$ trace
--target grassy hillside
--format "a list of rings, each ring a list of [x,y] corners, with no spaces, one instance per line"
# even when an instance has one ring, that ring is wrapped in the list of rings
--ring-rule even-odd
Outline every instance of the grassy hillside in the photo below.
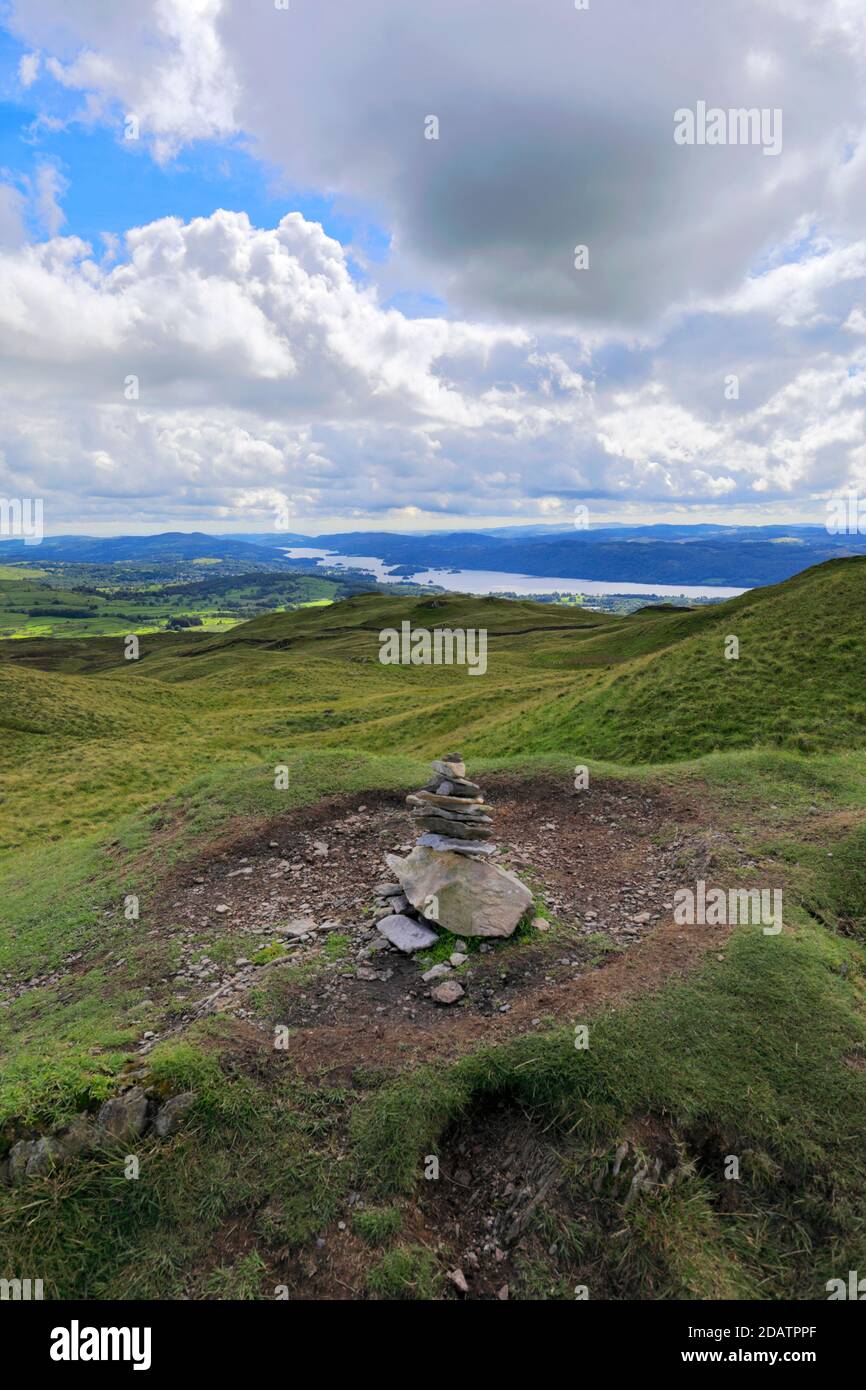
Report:
[[[716,608],[613,617],[571,608],[454,596],[431,601],[368,594],[320,609],[268,614],[225,632],[144,636],[137,663],[112,639],[0,644],[0,755],[4,852],[0,861],[0,1053],[0,1139],[37,1131],[112,1092],[145,1028],[170,1032],[180,1014],[172,983],[179,945],[170,917],[147,921],[163,881],[256,831],[268,843],[291,812],[338,794],[369,798],[419,785],[428,758],[458,744],[480,776],[543,777],[568,786],[574,762],[590,763],[594,785],[631,788],[636,799],[676,794],[704,820],[681,868],[785,883],[785,933],[776,940],[742,927],[688,978],[655,978],[650,992],[601,1005],[590,1053],[574,1052],[571,1017],[545,1016],[534,1036],[465,1046],[431,1068],[392,1048],[382,1069],[359,1066],[348,1080],[268,1065],[235,1021],[210,1019],[181,1031],[154,1054],[153,1071],[166,1086],[192,1085],[198,1094],[197,1126],[162,1149],[147,1147],[148,1182],[124,1183],[109,1158],[41,1180],[26,1196],[0,1189],[0,1266],[43,1269],[56,1296],[263,1297],[323,1231],[331,1242],[353,1188],[374,1215],[352,1228],[359,1296],[445,1291],[432,1234],[443,1216],[417,1188],[422,1155],[485,1139],[485,1125],[529,1123],[566,1164],[566,1176],[516,1277],[522,1297],[568,1298],[575,1281],[591,1283],[598,1297],[820,1297],[824,1279],[856,1266],[865,1231],[866,885],[866,728],[862,687],[866,558],[831,563]],[[416,626],[480,627],[488,632],[488,672],[379,663],[379,632],[407,620]],[[629,1201],[603,1174],[624,1135],[637,1153],[674,1155],[680,1178],[674,1188]],[[719,1155],[741,1155],[744,1178],[736,1190],[719,1177]],[[551,960],[574,948],[568,926],[551,915]],[[202,948],[235,959],[238,943],[206,926]],[[121,906],[131,891],[145,904],[142,928],[131,930]],[[251,1018],[272,1018],[273,984],[251,1003]],[[675,816],[658,831],[659,850],[684,838]],[[274,766],[288,765],[288,789],[274,787]],[[739,661],[725,660],[725,640],[739,637]],[[503,963],[520,961],[520,941],[507,945]]]
[[[422,602],[371,593],[324,608],[269,614],[221,634],[143,636],[140,661],[125,661],[122,642],[59,643],[48,653],[29,644],[0,644],[0,725],[6,732],[0,757],[6,783],[7,847],[67,832],[105,829],[114,818],[159,800],[211,765],[258,769],[264,785],[290,749],[341,749],[433,756],[444,743],[459,743],[471,757],[556,753],[635,764],[675,761],[718,750],[767,746],[813,751],[862,747],[866,736],[866,699],[863,695],[862,616],[866,602],[866,559],[853,558],[809,570],[782,584],[709,609],[617,617],[524,602],[455,596]],[[488,634],[487,673],[475,678],[459,667],[381,665],[379,633],[406,620],[419,627],[483,628]],[[56,734],[51,747],[52,800],[45,797],[41,781],[46,734]],[[727,636],[739,637],[739,660],[724,659]]]

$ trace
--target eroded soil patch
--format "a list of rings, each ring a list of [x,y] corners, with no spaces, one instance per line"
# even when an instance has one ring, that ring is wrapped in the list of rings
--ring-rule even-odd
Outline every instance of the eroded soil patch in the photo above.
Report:
[[[505,942],[471,943],[470,960],[455,973],[467,993],[457,1006],[437,1006],[420,976],[432,958],[378,949],[376,886],[389,878],[384,855],[409,852],[414,838],[401,794],[378,792],[330,799],[292,813],[240,840],[226,841],[201,860],[170,877],[148,910],[148,929],[171,943],[178,968],[154,982],[154,996],[170,997],[174,1030],[210,1011],[233,1015],[247,1038],[254,1029],[270,1048],[277,1023],[290,1029],[289,1056],[302,1072],[344,1082],[360,1064],[396,1068],[435,1056],[455,1056],[475,1045],[579,1018],[597,1004],[657,988],[724,940],[726,928],[678,927],[672,919],[674,889],[711,872],[716,855],[734,853],[734,845],[707,823],[706,811],[668,792],[600,782],[579,794],[560,779],[485,778],[486,793],[495,810],[500,862],[516,871],[535,891],[548,925]],[[286,927],[307,918],[311,931],[299,938],[286,935]],[[147,1052],[164,1032],[141,1044]]]

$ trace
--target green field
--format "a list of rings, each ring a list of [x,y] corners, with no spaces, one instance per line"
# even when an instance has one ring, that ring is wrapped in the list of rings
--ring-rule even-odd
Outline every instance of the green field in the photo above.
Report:
[[[0,565],[0,640],[15,638],[118,636],[166,631],[173,622],[207,631],[223,631],[261,611],[284,610],[312,604],[325,604],[351,590],[339,581],[304,575],[224,573],[224,560],[200,558],[183,565],[105,567],[55,564],[51,569]]]
[[[199,1097],[196,1128],[148,1154],[147,1182],[125,1183],[110,1155],[0,1194],[0,1266],[41,1270],[56,1297],[269,1297],[279,1269],[301,1267],[319,1235],[346,1217],[347,1192],[362,1191],[369,1213],[355,1232],[360,1296],[446,1296],[448,1257],[412,1234],[421,1160],[492,1106],[512,1105],[554,1145],[566,1168],[561,1198],[517,1274],[522,1297],[569,1298],[576,1280],[608,1298],[820,1298],[826,1278],[862,1265],[866,1228],[866,833],[865,558],[831,563],[718,606],[617,616],[520,600],[360,595],[329,604],[330,593],[306,592],[293,611],[273,611],[226,629],[172,633],[125,625],[106,608],[37,637],[20,627],[0,648],[2,819],[0,978],[8,989],[35,980],[0,1011],[0,1149],[110,1095],[143,1028],[164,1029],[172,1004],[150,982],[169,970],[171,945],[145,932],[132,943],[118,907],[129,892],[148,900],[169,868],[190,864],[233,835],[331,795],[418,786],[428,760],[457,745],[475,773],[566,779],[582,763],[600,783],[675,792],[711,813],[707,830],[786,887],[785,933],[772,943],[744,926],[687,977],[600,1011],[591,1051],[575,1052],[568,1019],[547,1019],[541,1033],[473,1046],[432,1069],[407,1057],[339,1086],[292,1070],[236,1065],[237,1033],[228,1019],[190,1026],[152,1054],[153,1076],[164,1086],[192,1085]],[[415,627],[482,628],[488,633],[488,673],[472,678],[464,668],[381,665],[379,633],[408,619]],[[620,1138],[654,1130],[678,1156],[681,1181],[630,1201],[601,1175]],[[45,602],[41,581],[5,576],[0,627],[14,620],[13,604]],[[718,1154],[744,1156],[736,1189],[714,1167]],[[205,1254],[231,1228],[244,1236],[214,1264]],[[123,633],[142,632],[139,660],[124,660]],[[77,968],[59,984],[50,977],[73,952]],[[274,766],[289,767],[288,790],[274,788]],[[739,659],[725,659],[728,637],[739,639]]]

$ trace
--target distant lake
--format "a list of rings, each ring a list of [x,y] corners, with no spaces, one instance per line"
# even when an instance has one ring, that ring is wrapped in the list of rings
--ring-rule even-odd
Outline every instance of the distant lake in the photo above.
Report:
[[[630,581],[612,582],[565,578],[532,576],[516,573],[475,570],[420,569],[411,576],[395,576],[392,572],[394,567],[373,556],[350,556],[315,548],[292,547],[284,550],[289,559],[317,559],[335,568],[359,570],[383,581],[429,584],[480,596],[498,592],[513,592],[524,595],[558,592],[590,595],[619,594],[653,595],[667,597],[708,598],[726,599],[745,593],[746,589],[715,586],[698,586],[643,584]]]

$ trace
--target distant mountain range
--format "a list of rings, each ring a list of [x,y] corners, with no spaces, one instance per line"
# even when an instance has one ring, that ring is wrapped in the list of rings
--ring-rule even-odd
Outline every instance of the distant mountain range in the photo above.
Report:
[[[866,536],[834,536],[818,526],[780,526],[744,527],[709,525],[650,525],[607,527],[583,531],[568,527],[510,527],[487,530],[426,533],[356,532],[302,537],[283,535],[269,538],[272,544],[326,549],[348,556],[375,556],[388,565],[438,569],[493,570],[538,577],[685,586],[711,585],[748,588],[778,582],[825,560],[866,553]],[[262,544],[265,537],[249,537]]]
[[[375,556],[387,565],[404,567],[402,573],[433,569],[492,570],[538,577],[668,585],[711,585],[749,588],[778,582],[825,560],[866,553],[866,536],[835,536],[818,526],[759,526],[680,525],[613,526],[583,531],[572,527],[530,525],[471,531],[400,533],[377,531],[309,535],[289,532],[215,536],[202,532],[99,538],[72,535],[45,538],[38,547],[12,540],[0,543],[0,559],[50,560],[96,564],[215,558],[249,561],[279,569],[292,567],[282,551],[287,547],[322,548],[347,556]]]
[[[47,536],[38,545],[16,540],[0,541],[0,560],[52,560],[70,563],[105,564],[116,562],[137,562],[228,558],[272,565],[280,568],[287,567],[282,545],[305,544],[304,538],[286,541],[272,539],[269,547],[258,543],[255,537],[218,537],[202,532],[169,532],[156,535],[96,538],[79,535]]]

